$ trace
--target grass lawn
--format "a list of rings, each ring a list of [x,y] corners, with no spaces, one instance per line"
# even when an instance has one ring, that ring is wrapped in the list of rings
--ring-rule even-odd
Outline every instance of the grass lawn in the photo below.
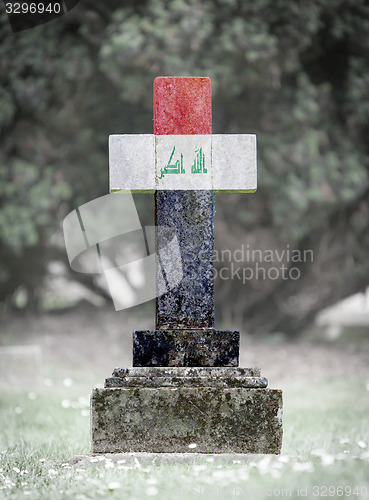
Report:
[[[254,499],[275,497],[310,498],[318,497],[369,499],[369,403],[368,380],[332,377],[310,383],[305,380],[284,383],[278,386],[284,390],[284,443],[281,457],[257,457],[248,464],[233,462],[232,457],[228,464],[220,463],[217,458],[194,455],[194,463],[175,465],[133,462],[113,462],[108,458],[97,461],[96,457],[72,466],[70,459],[76,455],[89,453],[89,395],[92,386],[74,384],[68,387],[60,384],[30,392],[23,390],[0,390],[0,498],[67,499],[80,500],[94,498],[126,500],[154,497],[162,499],[189,498],[213,499],[250,498]]]

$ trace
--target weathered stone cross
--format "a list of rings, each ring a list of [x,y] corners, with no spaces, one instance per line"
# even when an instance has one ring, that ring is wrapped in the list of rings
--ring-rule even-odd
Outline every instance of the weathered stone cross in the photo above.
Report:
[[[106,379],[104,388],[95,388],[91,397],[91,424],[92,452],[97,453],[131,452],[202,453],[280,453],[282,441],[282,391],[267,388],[267,380],[261,376],[258,368],[238,368],[239,348],[239,332],[215,330],[214,323],[213,201],[213,191],[254,191],[256,187],[256,156],[255,135],[211,135],[211,92],[209,78],[159,77],[154,82],[154,135],[115,135],[110,137],[110,190],[154,191],[156,200],[157,252],[168,247],[167,233],[160,228],[172,228],[176,233],[181,255],[183,277],[179,284],[157,298],[156,317],[156,331],[134,331],[133,368],[115,368],[113,376]],[[175,262],[164,268],[175,273]],[[174,275],[174,284],[179,282]]]
[[[135,332],[133,366],[238,366],[238,331],[214,331],[213,195],[213,191],[252,192],[256,190],[256,135],[212,135],[211,96],[210,78],[178,77],[159,77],[154,80],[154,135],[110,135],[110,191],[129,190],[136,192],[155,191],[155,210],[157,227],[172,227],[176,231],[181,253],[183,276],[180,285],[157,298],[156,317],[156,330]],[[158,230],[157,245],[164,248],[167,233]]]

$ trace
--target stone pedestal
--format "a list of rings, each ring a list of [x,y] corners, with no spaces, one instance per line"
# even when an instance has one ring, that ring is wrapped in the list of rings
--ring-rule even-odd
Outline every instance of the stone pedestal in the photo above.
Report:
[[[92,418],[91,424],[92,440],[92,452],[99,453],[134,452],[187,453],[192,451],[199,453],[263,453],[276,454],[280,453],[282,442],[282,391],[267,389],[267,380],[260,376],[259,369],[228,367],[218,367],[138,368],[115,369],[111,378],[106,379],[105,388],[94,390],[91,398]]]
[[[183,367],[188,366],[198,367],[205,366],[238,366],[239,362],[239,331],[225,331],[208,328],[198,329],[179,330],[174,329],[170,330],[156,330],[136,331],[133,335],[133,365],[138,367],[163,366]]]

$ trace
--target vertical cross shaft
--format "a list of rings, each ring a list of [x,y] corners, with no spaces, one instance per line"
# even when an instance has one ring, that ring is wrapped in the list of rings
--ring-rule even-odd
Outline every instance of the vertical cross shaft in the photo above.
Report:
[[[179,285],[157,298],[156,307],[156,329],[152,331],[134,331],[133,354],[133,366],[238,366],[239,344],[239,331],[219,331],[214,329],[214,269],[213,252],[214,244],[213,221],[213,192],[209,190],[157,190],[155,196],[155,214],[157,229],[157,251],[167,246],[168,231],[161,231],[161,228],[169,228],[175,232],[180,249],[183,277]],[[179,136],[210,135],[212,131],[211,122],[211,86],[209,78],[175,77],[158,77],[154,83],[154,131],[157,145],[161,136]],[[163,164],[163,174],[167,174],[172,166],[169,160],[167,167]]]
[[[214,241],[213,226],[213,192],[205,190],[193,191],[189,190],[163,191],[155,193],[155,209],[156,225],[169,227],[175,230],[181,251],[183,278],[179,285],[157,299],[156,308],[156,329],[174,329],[214,328],[214,275],[213,252]],[[211,84],[209,78],[192,78],[160,77],[154,81],[154,135],[203,135],[212,133],[211,101]],[[164,246],[163,237],[158,231],[158,247]]]

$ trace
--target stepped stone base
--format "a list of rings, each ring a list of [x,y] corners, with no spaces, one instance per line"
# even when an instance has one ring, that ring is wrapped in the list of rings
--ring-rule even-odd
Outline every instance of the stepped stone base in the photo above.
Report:
[[[187,453],[193,451],[199,453],[259,453],[276,454],[280,453],[282,442],[282,394],[280,390],[266,389],[267,380],[260,376],[259,369],[236,368],[146,368],[116,369],[111,378],[107,379],[105,388],[94,390],[91,397],[91,415],[92,453],[148,452],[153,453]]]

